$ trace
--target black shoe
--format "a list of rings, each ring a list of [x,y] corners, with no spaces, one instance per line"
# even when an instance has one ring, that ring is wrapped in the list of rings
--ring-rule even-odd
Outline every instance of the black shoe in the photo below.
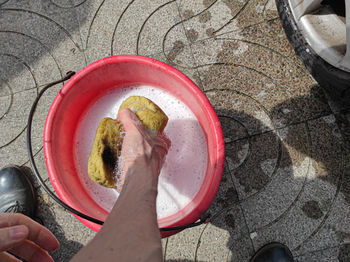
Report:
[[[35,213],[36,207],[36,200],[34,188],[29,178],[25,169],[17,166],[9,166],[0,170],[0,213],[21,213],[32,218],[33,218]]]
[[[259,249],[254,255],[251,259],[250,262],[294,262],[293,256],[287,246],[284,245],[280,243],[274,242],[266,245]]]

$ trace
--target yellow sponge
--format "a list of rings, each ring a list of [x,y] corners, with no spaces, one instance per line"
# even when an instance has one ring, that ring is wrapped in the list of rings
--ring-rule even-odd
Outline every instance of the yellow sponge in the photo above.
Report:
[[[135,113],[142,123],[145,126],[149,129],[159,132],[163,131],[168,121],[168,118],[162,110],[154,103],[150,100],[144,97],[140,96],[131,96],[125,100],[120,106],[119,111],[122,109],[128,108]]]
[[[107,187],[114,188],[116,183],[116,172],[118,168],[118,158],[120,155],[122,145],[123,137],[123,129],[122,125],[119,121],[108,118],[103,118],[99,124],[97,129],[93,146],[89,157],[88,166],[88,172],[89,178],[98,184]]]
[[[99,124],[96,133],[95,138],[88,162],[88,177],[96,183],[109,188],[114,188],[118,179],[118,159],[120,155],[124,134],[124,130],[122,125],[119,121],[109,118],[103,118]],[[163,131],[168,121],[168,118],[160,108],[150,100],[144,97],[138,96],[131,96],[124,101],[120,107],[119,110],[126,108],[132,110],[144,125],[151,130],[159,132]]]

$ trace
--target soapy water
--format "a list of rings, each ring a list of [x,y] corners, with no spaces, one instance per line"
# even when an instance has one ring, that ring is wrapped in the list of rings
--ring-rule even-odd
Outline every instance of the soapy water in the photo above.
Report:
[[[159,177],[157,204],[157,212],[158,218],[164,218],[174,214],[186,206],[197,194],[201,186],[206,173],[208,156],[206,139],[203,131],[197,119],[189,108],[178,99],[167,92],[151,86],[135,86],[131,87],[119,88],[110,92],[99,99],[96,103],[91,106],[79,124],[75,137],[75,161],[79,177],[86,190],[94,201],[105,210],[109,212],[112,208],[119,195],[115,189],[111,189],[98,185],[89,179],[87,171],[88,160],[95,136],[95,133],[99,123],[104,117],[110,117],[116,119],[119,108],[122,102],[130,96],[143,96],[151,100],[159,106],[165,113],[169,119],[168,123],[164,131],[171,141],[171,145]]]

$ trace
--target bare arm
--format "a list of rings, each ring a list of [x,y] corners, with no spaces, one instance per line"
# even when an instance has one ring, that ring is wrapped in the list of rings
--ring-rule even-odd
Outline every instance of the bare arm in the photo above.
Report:
[[[162,261],[162,253],[160,235],[157,222],[156,205],[158,178],[161,166],[170,144],[167,140],[160,136],[155,137],[149,136],[140,124],[135,116],[128,110],[120,112],[120,119],[123,123],[126,130],[126,135],[123,142],[122,156],[123,168],[122,190],[117,202],[113,208],[101,230],[96,234],[95,238],[76,255],[72,261],[76,262],[83,261]]]

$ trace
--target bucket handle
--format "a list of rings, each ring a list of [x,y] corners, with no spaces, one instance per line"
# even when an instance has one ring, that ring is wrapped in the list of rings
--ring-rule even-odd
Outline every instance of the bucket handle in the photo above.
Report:
[[[53,199],[61,206],[70,212],[80,217],[89,221],[100,225],[104,225],[104,222],[95,218],[89,216],[75,209],[58,198],[55,193],[52,192],[45,183],[38,171],[34,158],[32,147],[31,138],[31,130],[33,117],[38,103],[41,97],[47,89],[55,85],[70,79],[70,78],[76,73],[72,71],[68,71],[65,76],[61,79],[48,84],[40,91],[34,102],[32,106],[28,117],[27,126],[27,137],[26,141],[27,149],[28,156],[35,176],[38,181],[43,188],[49,195]],[[160,232],[171,231],[177,231],[197,226],[210,221],[210,213],[204,213],[198,222],[195,222],[187,225],[181,226],[169,227],[163,228],[159,228]]]

